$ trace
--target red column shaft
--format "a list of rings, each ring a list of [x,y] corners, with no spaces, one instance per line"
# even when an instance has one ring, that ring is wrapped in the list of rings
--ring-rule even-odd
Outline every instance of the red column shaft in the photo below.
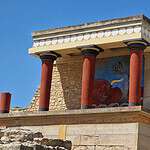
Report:
[[[138,94],[139,92],[138,99],[139,97],[138,102],[141,106],[143,102],[141,100],[142,92],[141,85],[142,77],[142,73],[143,67],[142,69],[143,65],[143,51],[142,48],[139,52],[139,60],[140,58],[139,63],[139,78],[138,87],[139,89],[137,90],[139,91]]]
[[[53,59],[48,59],[50,60],[42,60],[42,67],[41,78],[40,93],[39,108],[40,111],[48,111],[49,109],[50,94],[51,84],[52,77],[53,63]]]
[[[92,56],[84,56],[83,61],[82,79],[82,85],[81,100],[81,108],[87,108],[91,106],[92,102],[92,91],[94,87],[94,80],[95,70],[95,66],[96,56],[90,55]]]
[[[130,70],[129,85],[129,106],[134,106],[138,104],[139,98],[139,86],[140,86],[139,84],[140,80],[139,82],[140,78],[140,58],[139,51],[137,51],[131,50],[130,55]]]
[[[10,107],[11,94],[9,93],[0,93],[0,113],[9,113]]]

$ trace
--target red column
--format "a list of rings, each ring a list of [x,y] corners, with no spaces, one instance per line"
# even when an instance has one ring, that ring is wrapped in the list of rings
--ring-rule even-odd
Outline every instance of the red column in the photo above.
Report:
[[[139,51],[131,50],[130,55],[130,70],[129,85],[129,106],[133,106],[138,104],[139,98],[139,88],[140,72],[140,62]]]
[[[94,83],[95,67],[96,57],[99,52],[100,51],[92,50],[88,50],[90,49],[82,51],[83,56],[83,60],[82,77],[82,83],[81,100],[81,109],[89,108],[92,107],[92,91],[94,87]]]
[[[39,107],[39,111],[48,111],[49,109],[50,93],[51,85],[52,75],[53,67],[53,63],[56,58],[56,56],[52,55],[43,55],[40,57],[42,61],[41,81],[40,88],[40,92]]]
[[[5,93],[7,92],[4,93],[0,93],[0,113],[9,113],[10,107],[11,94],[9,93]]]
[[[144,41],[135,41],[137,42],[132,42],[130,43],[129,41],[128,46],[130,49],[130,65],[129,88],[129,106],[132,106],[141,105],[140,99],[141,97],[141,88],[142,72],[143,55],[143,52],[146,47],[147,43]]]

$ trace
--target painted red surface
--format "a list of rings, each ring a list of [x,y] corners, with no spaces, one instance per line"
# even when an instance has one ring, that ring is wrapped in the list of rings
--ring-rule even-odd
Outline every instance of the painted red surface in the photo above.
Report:
[[[84,56],[83,61],[82,79],[82,85],[81,100],[81,105],[88,106],[88,105],[92,105],[93,102],[92,97],[92,91],[94,87],[94,80],[95,68],[95,64],[96,56]]]
[[[120,88],[116,87],[117,88],[112,88],[110,83],[108,82],[110,81],[104,80],[95,80],[94,88],[93,93],[93,98],[95,103],[93,103],[97,105],[102,104],[106,104],[117,103],[121,100],[122,96],[122,92]]]
[[[140,64],[140,52],[138,51],[133,50],[133,52],[131,49],[130,58],[130,77],[129,82],[130,80],[129,85],[129,103],[136,103],[138,102],[140,98],[139,97],[139,92],[140,86],[139,82],[140,78],[140,69],[141,71],[140,67],[141,69]]]
[[[52,76],[53,64],[53,60],[43,60],[42,63],[42,69],[41,78],[40,93],[39,108],[39,110],[48,110],[49,108],[49,106],[50,93],[51,85]]]
[[[0,113],[9,113],[10,107],[11,94],[9,93],[0,93]]]
[[[105,80],[95,80],[94,88],[93,93],[93,98],[95,102],[97,105],[101,104],[105,104],[107,99],[109,95],[110,87],[111,89],[111,83],[110,85],[109,81]]]
[[[109,95],[106,101],[106,102],[108,105],[112,103],[119,103],[120,99],[121,101],[122,96],[122,92],[120,88],[116,87],[115,88],[111,88],[109,92]]]

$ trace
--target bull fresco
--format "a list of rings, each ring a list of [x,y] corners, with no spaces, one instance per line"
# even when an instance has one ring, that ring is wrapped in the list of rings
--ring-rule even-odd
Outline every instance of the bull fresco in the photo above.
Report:
[[[93,96],[94,104],[99,105],[110,105],[114,103],[118,104],[118,106],[123,104],[128,105],[128,101],[129,83],[129,56],[120,56],[118,57],[104,58],[99,61],[96,63],[95,76],[95,81],[94,85]]]

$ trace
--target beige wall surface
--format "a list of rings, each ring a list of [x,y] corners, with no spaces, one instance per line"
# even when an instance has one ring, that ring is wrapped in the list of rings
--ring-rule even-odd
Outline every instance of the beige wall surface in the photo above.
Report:
[[[140,123],[139,126],[139,130],[138,145],[138,150],[149,150],[150,148],[150,125],[148,124]]]
[[[111,150],[137,150],[138,134],[138,123],[125,123],[119,124],[88,124],[68,125],[61,125],[41,126],[26,126],[22,128],[29,128],[33,130],[34,131],[38,131],[43,133],[43,135],[49,138],[59,138],[72,141],[73,149],[74,150],[106,150],[104,149]],[[148,150],[146,149],[139,149],[142,150]]]
[[[143,56],[145,56],[145,61],[144,76],[144,102],[143,100],[144,107],[150,109],[150,54],[148,53],[147,53]]]
[[[65,61],[62,63],[57,62],[54,66],[53,68],[52,83],[51,89],[50,104],[50,110],[56,110],[75,109],[79,109],[80,107],[80,101],[81,85],[81,81],[82,63],[82,59],[81,61],[80,57],[76,57],[76,61]],[[39,93],[39,88],[35,93],[34,98],[33,96],[32,102],[28,109],[30,111],[35,111],[38,109]]]

